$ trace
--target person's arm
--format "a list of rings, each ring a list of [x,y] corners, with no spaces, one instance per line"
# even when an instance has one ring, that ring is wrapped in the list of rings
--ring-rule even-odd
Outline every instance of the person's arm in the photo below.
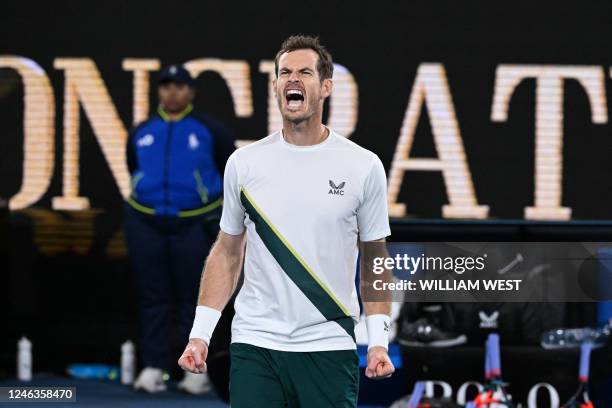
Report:
[[[231,235],[221,231],[207,259],[201,280],[196,317],[189,341],[183,353],[177,362],[184,370],[196,373],[206,372],[206,360],[210,338],[222,311],[234,292],[240,276],[243,259],[245,240],[244,230],[240,235]]]
[[[366,325],[368,333],[368,344],[367,365],[365,373],[368,378],[382,378],[390,376],[395,370],[388,356],[388,342],[391,304],[390,293],[375,293],[372,289],[372,282],[376,279],[390,280],[391,271],[385,271],[382,276],[373,274],[373,258],[388,256],[385,243],[385,237],[390,235],[387,200],[387,181],[383,165],[378,157],[374,157],[370,163],[370,168],[364,182],[362,201],[357,212],[360,246],[362,289],[362,298],[366,315]]]
[[[373,280],[379,280],[386,282],[392,282],[392,270],[386,269],[380,274],[375,274],[373,268],[373,259],[390,257],[386,248],[385,238],[376,241],[360,242],[360,279],[362,291],[362,301],[366,317],[366,325],[368,336],[368,346],[366,376],[370,378],[385,378],[390,376],[395,370],[388,355],[388,341],[390,328],[391,296],[390,291],[373,291]]]
[[[382,274],[374,274],[371,259],[376,258],[388,258],[389,254],[386,248],[386,240],[384,239],[366,242],[360,241],[360,252],[365,262],[362,262],[360,270],[360,279],[370,290],[373,279],[378,279],[384,282],[392,282],[392,270],[386,268]],[[390,291],[382,291],[382,292],[370,297],[371,293],[367,293],[366,298],[362,301],[364,308],[366,317],[372,315],[381,314],[389,316],[391,312],[391,302],[392,300]]]
[[[240,201],[239,182],[238,170],[235,157],[231,155],[225,168],[224,181],[224,201],[220,227],[221,231],[207,259],[201,280],[199,296],[194,323],[187,346],[178,363],[183,369],[195,373],[201,373],[206,371],[206,359],[211,336],[225,306],[235,290],[239,278],[242,265],[245,243],[245,232],[244,223],[245,211]]]
[[[198,300],[198,306],[203,306],[222,311],[233,294],[236,288],[241,272],[244,252],[245,240],[245,231],[238,235],[231,235],[221,231],[207,258],[204,270],[200,284],[200,288]]]

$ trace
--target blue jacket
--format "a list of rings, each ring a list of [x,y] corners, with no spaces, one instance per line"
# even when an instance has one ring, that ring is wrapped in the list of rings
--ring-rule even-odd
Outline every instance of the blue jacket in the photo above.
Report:
[[[165,215],[186,217],[200,215],[211,211],[220,206],[222,197],[222,179],[226,161],[235,148],[233,139],[219,123],[204,115],[193,113],[190,105],[178,120],[171,121],[163,110],[139,125],[130,132],[127,144],[127,161],[132,180],[132,193],[127,202],[137,210],[152,215]]]

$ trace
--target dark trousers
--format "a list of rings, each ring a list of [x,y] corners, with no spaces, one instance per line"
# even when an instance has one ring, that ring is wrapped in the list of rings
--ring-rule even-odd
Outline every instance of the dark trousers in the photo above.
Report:
[[[267,349],[243,343],[232,343],[230,347],[231,361],[230,388],[230,405],[235,408],[326,408],[357,408],[359,381],[359,358],[355,350],[342,350],[311,352],[287,352]]]
[[[193,322],[196,306],[200,279],[205,260],[218,232],[218,214],[188,218],[149,215],[141,213],[126,204],[124,214],[124,226],[130,266],[134,275],[137,292],[140,326],[140,339],[139,343],[143,366],[171,369],[178,357],[172,354],[175,339],[185,345]],[[178,331],[173,327],[174,320],[177,324]]]

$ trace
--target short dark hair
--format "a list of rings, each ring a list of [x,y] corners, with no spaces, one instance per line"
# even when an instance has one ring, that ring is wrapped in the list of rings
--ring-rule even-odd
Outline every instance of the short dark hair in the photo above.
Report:
[[[302,35],[293,35],[286,39],[282,44],[280,49],[276,55],[274,62],[275,62],[275,69],[276,77],[278,77],[279,60],[282,54],[298,50],[306,49],[310,49],[314,51],[318,54],[317,69],[321,80],[332,78],[333,74],[333,64],[331,55],[324,46],[320,44],[318,37],[314,37]]]

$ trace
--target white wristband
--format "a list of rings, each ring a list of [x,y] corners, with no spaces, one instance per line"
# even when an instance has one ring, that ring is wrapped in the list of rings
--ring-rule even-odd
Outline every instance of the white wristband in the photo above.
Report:
[[[388,350],[389,337],[390,331],[390,317],[385,314],[375,314],[373,315],[366,316],[366,324],[368,336],[368,350],[373,347],[378,346],[382,347]]]
[[[189,336],[189,339],[197,338],[205,341],[207,345],[209,345],[212,334],[221,316],[221,312],[215,309],[205,306],[197,306],[193,326]]]

